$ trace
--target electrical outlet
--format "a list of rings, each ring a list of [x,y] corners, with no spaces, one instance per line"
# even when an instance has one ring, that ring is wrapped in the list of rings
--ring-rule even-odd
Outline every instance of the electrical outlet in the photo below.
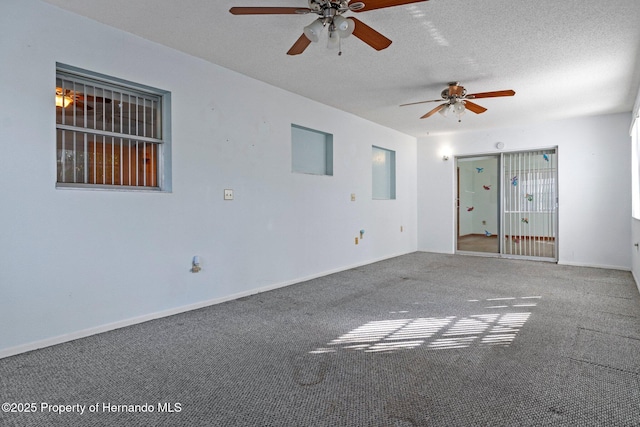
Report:
[[[352,203],[354,201],[356,201],[356,195],[355,193],[351,193],[351,199]]]
[[[224,192],[224,200],[233,200],[234,196],[233,194],[233,190],[231,189],[225,189]]]

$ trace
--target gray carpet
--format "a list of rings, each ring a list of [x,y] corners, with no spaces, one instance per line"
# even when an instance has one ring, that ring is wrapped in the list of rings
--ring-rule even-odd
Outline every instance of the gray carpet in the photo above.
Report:
[[[490,258],[415,253],[257,295],[0,360],[0,402],[36,403],[36,413],[0,413],[1,426],[376,426],[640,426],[640,295],[629,272]],[[85,405],[85,413],[55,413],[59,404]]]

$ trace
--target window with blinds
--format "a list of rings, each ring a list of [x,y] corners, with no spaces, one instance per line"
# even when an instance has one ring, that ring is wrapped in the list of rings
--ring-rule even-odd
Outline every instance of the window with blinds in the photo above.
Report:
[[[58,68],[56,78],[56,129],[57,151],[57,186],[96,186],[158,189],[162,187],[161,176],[164,140],[163,129],[163,93],[151,91],[144,87],[104,78],[92,78],[90,74],[81,74]]]

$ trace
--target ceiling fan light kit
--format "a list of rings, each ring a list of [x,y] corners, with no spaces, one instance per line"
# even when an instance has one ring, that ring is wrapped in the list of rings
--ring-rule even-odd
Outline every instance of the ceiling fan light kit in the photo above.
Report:
[[[337,31],[341,38],[345,38],[351,35],[355,28],[355,21],[352,19],[345,18],[341,15],[337,15],[333,20],[334,31]]]
[[[335,48],[340,46],[340,39],[353,34],[359,39],[376,50],[383,50],[393,42],[369,26],[354,18],[346,18],[342,15],[346,12],[360,12],[426,1],[429,0],[369,0],[365,2],[348,0],[308,0],[308,8],[282,7],[233,7],[228,11],[235,15],[299,14],[314,13],[321,16],[303,29],[303,33],[288,51],[287,55],[297,55],[303,53],[311,42],[318,42],[323,28],[328,26],[328,48]],[[341,55],[341,49],[338,54]]]
[[[65,108],[69,106],[73,101],[73,100],[74,99],[69,96],[62,93],[62,90],[56,90],[56,107],[60,107]]]
[[[312,42],[318,42],[320,34],[322,31],[325,25],[322,18],[319,18],[312,22],[312,23],[305,27],[303,31],[305,36]]]
[[[448,117],[449,112],[457,116],[459,123],[461,117],[465,112],[465,107],[463,101],[458,101],[454,103],[443,104],[437,108],[439,108],[438,112],[444,117]]]

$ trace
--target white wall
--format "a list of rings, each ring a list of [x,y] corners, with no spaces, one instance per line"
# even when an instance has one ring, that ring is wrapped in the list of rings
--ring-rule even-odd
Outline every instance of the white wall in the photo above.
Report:
[[[640,246],[640,220],[632,218],[632,242],[634,245],[632,251],[632,272],[637,286],[640,292],[640,247],[636,247],[635,245],[637,242]]]
[[[454,253],[455,213],[454,207],[455,187],[455,162],[442,160],[442,154],[459,155],[496,153],[495,144],[500,141],[505,144],[504,151],[511,150],[515,151],[558,146],[559,218],[559,263],[578,265],[631,269],[631,225],[629,219],[631,208],[631,173],[630,114],[615,114],[544,123],[527,127],[497,129],[485,132],[473,132],[423,138],[418,140],[418,249],[424,251]]]
[[[0,4],[0,88],[4,102],[0,104],[0,141],[3,163],[0,173],[0,325],[0,357],[7,355],[297,281],[417,250],[416,139],[194,58],[34,0],[3,0]],[[173,185],[172,193],[56,189],[54,88],[56,61],[172,92],[172,163]],[[334,177],[291,173],[291,123],[334,134]],[[397,200],[373,202],[371,183],[371,145],[397,151]],[[189,272],[192,256],[199,255],[203,269],[198,275]],[[235,201],[223,201],[225,188],[234,189]],[[354,240],[364,228],[365,236],[356,247]]]
[[[632,131],[632,147],[631,151],[636,158],[632,160],[632,168],[634,168],[631,175],[632,199],[631,238],[633,246],[632,253],[632,272],[638,288],[640,290],[640,219],[640,183],[640,159],[637,158],[640,152],[638,145],[640,142],[640,128],[636,119],[640,116],[640,90],[637,95],[634,107],[632,113],[632,118],[636,118]],[[635,246],[637,243],[639,246]]]

